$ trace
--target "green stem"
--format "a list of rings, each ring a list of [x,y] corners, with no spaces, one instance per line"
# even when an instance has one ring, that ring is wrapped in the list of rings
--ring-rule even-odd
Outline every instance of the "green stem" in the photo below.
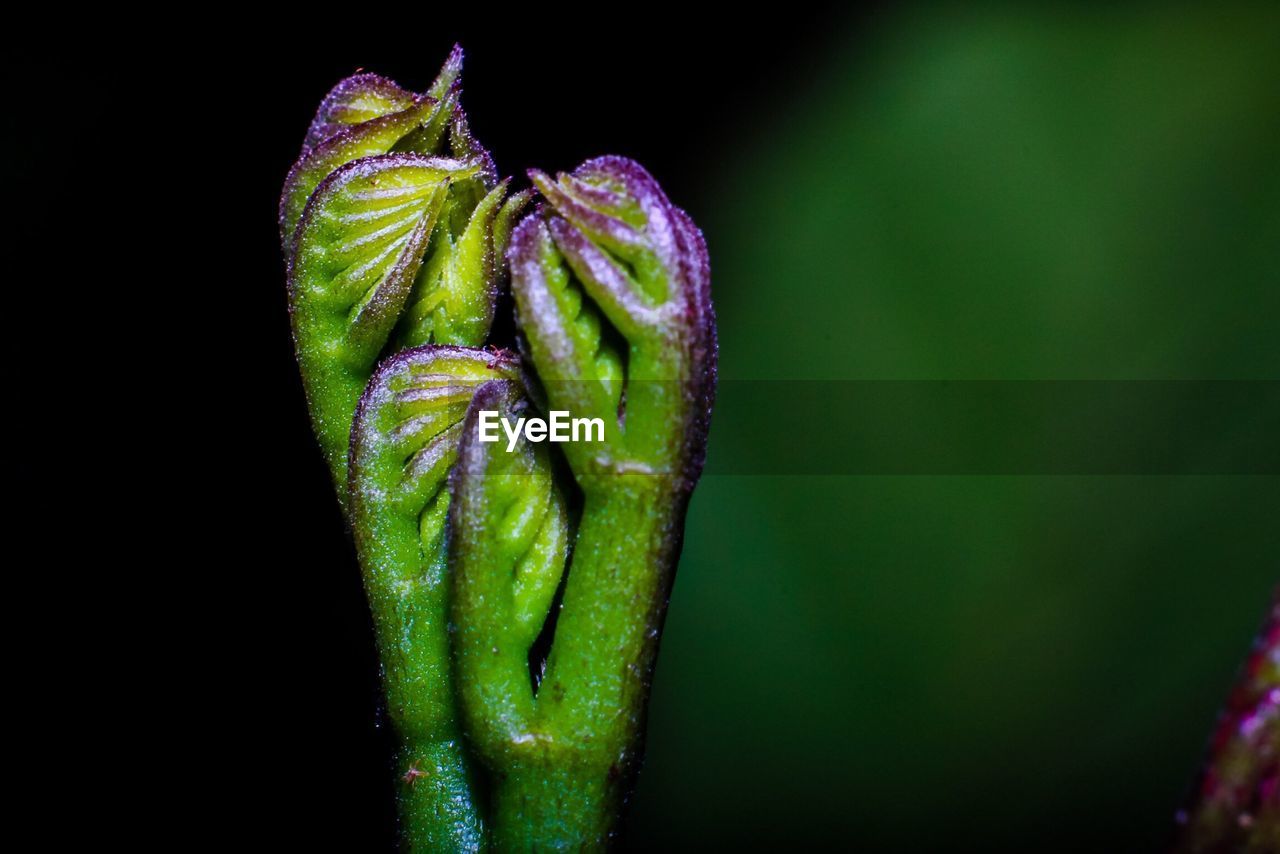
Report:
[[[493,843],[496,851],[602,850],[612,830],[616,798],[612,791],[615,787],[600,773],[550,763],[516,770],[498,784],[492,811]]]
[[[483,831],[477,820],[471,793],[474,787],[460,734],[454,733],[454,737],[442,741],[438,738],[427,741],[405,740],[397,759],[397,790],[402,839],[405,850],[413,852],[458,851],[476,852],[482,848]]]
[[[389,715],[400,741],[397,768],[402,835],[406,851],[479,851],[484,836],[474,800],[470,764],[454,714],[448,667],[447,608],[442,581],[431,584],[420,581],[393,591],[375,582],[374,573],[366,575],[379,629],[379,643]]]
[[[454,715],[448,655],[446,587],[442,580],[429,581],[426,577],[398,583],[374,571],[366,571],[366,582],[376,621],[389,716],[401,743],[397,768],[402,830],[407,851],[477,851],[483,836],[480,821],[471,793],[469,762]],[[380,553],[368,547],[364,554],[366,560]],[[366,567],[381,565],[369,560]]]
[[[496,782],[494,838],[498,850],[603,849],[620,813],[622,799],[636,769],[650,678],[669,588],[683,505],[669,478],[631,475],[610,477],[588,493],[547,669],[536,698],[531,730],[503,746],[509,771]]]
[[[473,802],[469,763],[454,714],[449,667],[446,585],[438,567],[424,566],[413,516],[384,514],[358,530],[367,591],[375,620],[389,717],[400,742],[397,767],[400,814],[404,848],[409,851],[478,851],[483,837],[478,812]],[[363,496],[357,496],[355,508],[363,512]],[[397,554],[397,547],[408,549],[409,555]]]

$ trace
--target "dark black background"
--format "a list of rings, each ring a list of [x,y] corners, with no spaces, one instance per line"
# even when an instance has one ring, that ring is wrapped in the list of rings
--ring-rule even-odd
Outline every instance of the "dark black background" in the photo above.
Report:
[[[521,187],[527,166],[558,171],[605,152],[631,156],[645,164],[697,219],[699,172],[760,123],[786,122],[789,86],[804,78],[832,23],[875,16],[818,5],[784,18],[738,13],[715,18],[661,11],[508,14],[480,6],[455,16],[431,10],[355,9],[265,28],[257,15],[207,15],[165,23],[109,13],[45,23],[11,54],[22,108],[6,116],[10,182],[27,205],[14,245],[38,248],[39,272],[16,296],[9,350],[19,358],[40,350],[98,416],[87,442],[82,422],[27,425],[78,466],[104,550],[71,542],[72,562],[87,568],[88,634],[102,639],[79,655],[80,683],[38,689],[81,727],[86,713],[95,721],[94,758],[56,734],[50,787],[69,766],[113,769],[97,786],[112,824],[186,848],[207,834],[274,850],[382,850],[395,846],[390,736],[379,715],[375,650],[357,566],[310,429],[292,354],[276,221],[277,194],[316,106],[333,83],[363,67],[421,91],[456,41],[466,48],[463,103],[476,135]],[[52,407],[66,386],[51,390],[37,371],[19,372],[20,393]],[[33,539],[66,543],[68,527],[61,516]],[[40,462],[19,458],[19,476],[49,485]],[[50,315],[63,346],[47,348]]]

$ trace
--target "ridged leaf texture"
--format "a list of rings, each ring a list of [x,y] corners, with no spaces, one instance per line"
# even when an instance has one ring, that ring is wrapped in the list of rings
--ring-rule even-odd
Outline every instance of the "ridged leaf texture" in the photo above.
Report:
[[[396,154],[361,159],[345,165],[324,180],[307,205],[299,232],[297,252],[290,269],[289,293],[296,348],[317,436],[339,484],[345,484],[347,440],[355,405],[376,362],[410,298],[453,182],[474,179],[481,167],[477,160],[461,161],[407,154]]]
[[[686,213],[672,205],[652,177],[632,160],[608,156],[584,163],[575,172],[552,177],[535,170],[528,173],[547,204],[521,222],[511,246],[512,286],[531,358],[545,387],[550,407],[605,419],[607,447],[601,452],[572,448],[566,450],[579,481],[595,474],[649,473],[678,475],[690,487],[700,473],[715,382],[716,345],[705,241]]]
[[[532,725],[533,691],[529,670],[529,653],[547,617],[567,559],[569,522],[564,496],[555,481],[545,444],[531,444],[521,438],[514,450],[508,452],[506,438],[492,444],[479,441],[479,418],[482,411],[496,412],[513,423],[519,417],[533,414],[517,383],[496,380],[478,388],[467,416],[452,481],[453,506],[450,515],[453,579],[453,611],[457,625],[455,646],[462,669],[461,691],[472,696],[471,736],[487,745],[521,743]]]

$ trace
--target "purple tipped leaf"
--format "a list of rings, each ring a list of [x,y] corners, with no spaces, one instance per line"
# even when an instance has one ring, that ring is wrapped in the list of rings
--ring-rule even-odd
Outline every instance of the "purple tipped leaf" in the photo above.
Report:
[[[505,261],[512,231],[519,216],[533,198],[534,190],[527,189],[511,195],[503,205],[494,221],[493,231],[494,255],[499,262],[505,265]]]
[[[653,327],[655,313],[638,294],[637,285],[630,277],[630,273],[593,243],[577,228],[558,216],[553,216],[548,219],[548,226],[554,242],[589,295],[594,299],[608,319],[626,336],[640,336]]]
[[[448,519],[451,500],[448,482],[463,432],[463,421],[475,391],[492,380],[517,381],[516,366],[481,350],[430,346],[402,352],[386,360],[368,382],[352,425],[350,447],[349,514],[376,630],[390,722],[406,744],[397,760],[401,803],[409,812],[405,847],[410,850],[476,851],[481,849],[484,831],[475,801],[468,793],[473,774],[457,719],[449,636]],[[425,780],[414,774],[427,771]]]
[[[455,44],[451,50],[436,78],[426,91],[427,96],[438,98],[442,98],[447,91],[459,85],[464,59],[464,51],[460,44]]]
[[[689,351],[691,366],[690,393],[696,402],[693,427],[688,436],[685,476],[688,482],[696,482],[701,474],[705,459],[706,441],[715,400],[718,368],[718,339],[714,309],[711,299],[709,255],[702,232],[684,210],[673,208],[673,214],[682,273],[686,290],[685,311],[690,326],[695,331],[691,338]]]
[[[289,270],[289,297],[297,354],[317,435],[338,483],[345,483],[346,447],[352,414],[379,353],[385,346],[411,292],[452,180],[473,176],[479,164],[416,155],[394,154],[357,160],[338,169],[320,184],[304,211],[298,231],[298,248]]]
[[[537,170],[529,170],[528,174],[537,189],[559,214],[599,241],[609,250],[629,259],[646,248],[641,230],[622,219],[596,209],[568,192],[548,175]]]
[[[497,259],[493,250],[493,226],[507,188],[505,181],[486,194],[475,207],[469,220],[455,239],[446,229],[441,232],[432,256],[419,275],[412,298],[401,323],[400,341],[409,346],[430,342],[446,344],[477,344],[483,340],[491,326],[497,295]]]
[[[597,309],[584,302],[583,291],[569,277],[543,217],[535,214],[524,219],[513,235],[508,255],[522,330],[536,361],[539,377],[551,395],[552,406],[583,416],[600,417],[605,420],[606,429],[614,429],[622,390],[621,355],[603,338]],[[566,453],[573,455],[581,451],[566,445]]]
[[[386,115],[402,111],[412,106],[417,96],[388,79],[374,73],[360,73],[347,78],[335,85],[325,97],[307,132],[303,147],[303,153],[346,129]]]
[[[604,417],[610,396],[589,387],[601,382],[594,355],[612,350],[601,316],[626,341],[625,408],[614,411],[622,429],[593,456],[568,451],[580,480],[592,464],[600,471],[674,473],[690,489],[701,471],[716,374],[716,343],[705,242],[685,212],[672,205],[650,174],[632,160],[602,156],[555,180],[535,170],[529,173],[548,206],[522,223],[510,249],[513,289],[531,357],[546,387],[549,407]]]
[[[365,157],[387,154],[406,136],[414,130],[439,120],[440,112],[448,107],[433,99],[419,96],[411,106],[399,112],[383,116],[341,131],[305,152],[294,165],[286,178],[280,204],[279,216],[282,242],[288,253],[292,250],[295,229],[311,194],[323,179],[342,166]]]
[[[447,135],[461,98],[461,87],[455,83],[438,102],[438,107],[428,120],[413,128],[392,147],[393,151],[433,154],[443,153]]]

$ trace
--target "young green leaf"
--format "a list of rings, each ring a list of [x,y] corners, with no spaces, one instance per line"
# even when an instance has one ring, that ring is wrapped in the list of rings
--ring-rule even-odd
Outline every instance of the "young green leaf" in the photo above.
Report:
[[[359,159],[390,153],[400,141],[416,131],[420,145],[415,151],[422,154],[436,153],[439,148],[425,144],[432,137],[438,142],[446,131],[453,112],[457,106],[457,92],[453,91],[440,100],[417,95],[410,106],[398,112],[381,116],[343,130],[305,151],[286,177],[280,205],[280,226],[282,243],[288,253],[295,243],[295,231],[310,196],[326,177],[343,166]]]
[[[303,153],[348,128],[388,115],[405,110],[413,105],[418,96],[388,79],[374,73],[358,73],[341,81],[333,87],[323,100],[308,130],[303,146]],[[462,46],[455,45],[436,79],[424,94],[438,101],[442,99],[459,78],[463,59]],[[451,152],[456,156],[468,156],[479,152],[474,151],[462,152],[455,146]],[[465,124],[460,108],[453,121]]]
[[[488,412],[511,423],[531,411],[516,382],[488,382],[477,391],[463,427],[458,463],[452,477],[453,507],[450,519],[454,620],[458,628],[454,641],[463,709],[468,710],[467,731],[486,759],[498,767],[536,739],[529,653],[546,619],[564,568],[568,545],[568,519],[564,499],[554,480],[545,445],[531,444],[521,437],[513,450],[508,450],[505,436],[498,443],[480,440],[481,414]]]
[[[715,336],[705,244],[688,216],[671,204],[651,176],[632,161],[609,156],[588,162],[570,175],[529,174],[548,204],[524,219],[512,236],[509,258],[519,322],[549,408],[604,421],[604,441],[561,445],[583,495],[583,509],[545,672],[535,695],[522,668],[527,653],[510,594],[511,553],[502,540],[521,514],[503,488],[507,468],[519,464],[490,445],[472,442],[467,426],[454,479],[454,603],[461,704],[469,733],[494,774],[493,843],[502,850],[606,847],[638,764],[649,682],[680,545],[685,508],[701,470],[715,377]],[[467,424],[474,423],[479,406],[513,405],[499,386],[478,391]]]
[[[388,79],[372,73],[362,73],[346,78],[335,85],[325,97],[307,132],[303,146],[305,152],[346,129],[392,113],[403,111],[413,104],[416,96]]]
[[[441,228],[418,277],[414,291],[400,325],[398,340],[399,346],[414,346],[425,343],[477,345],[485,339],[492,323],[501,258],[495,251],[497,216],[508,207],[501,205],[508,183],[502,182],[470,208],[470,219],[464,222],[453,216],[453,228]],[[466,213],[467,205],[455,201],[454,187],[461,193],[469,191],[477,181],[456,182],[452,188],[448,212]]]
[[[356,403],[408,300],[446,200],[451,183],[475,177],[480,167],[478,162],[397,154],[362,159],[343,166],[323,181],[306,207],[299,230],[297,251],[289,270],[289,295],[296,349],[317,437],[337,483],[345,487],[348,436]],[[480,320],[486,327],[491,307]]]
[[[311,193],[327,175],[345,164],[361,158],[396,152],[451,156],[460,159],[480,158],[485,190],[497,181],[490,154],[471,137],[459,103],[461,95],[460,78],[463,59],[462,47],[455,45],[432,85],[421,95],[407,91],[394,82],[375,74],[363,73],[342,80],[326,95],[308,130],[300,157],[287,176],[279,212],[282,246],[291,254],[296,224]]]
[[[578,478],[629,472],[678,475],[688,489],[700,473],[715,382],[716,343],[705,242],[687,215],[670,203],[654,179],[635,162],[614,156],[587,161],[574,173],[550,177],[533,169],[529,175],[549,205],[540,214],[526,217],[515,234],[510,252],[514,290],[521,325],[539,376],[546,387],[550,407],[605,419],[607,447],[602,451],[568,450]],[[605,329],[616,331],[622,342],[618,345]]]
[[[455,713],[448,636],[449,473],[457,457],[463,419],[475,393],[497,381],[519,385],[518,366],[490,353],[462,348],[429,346],[401,352],[381,365],[362,397],[351,433],[349,514],[375,624],[391,721],[402,741],[399,788],[406,839],[412,850],[475,850],[482,838],[481,816],[470,793],[472,776]]]

